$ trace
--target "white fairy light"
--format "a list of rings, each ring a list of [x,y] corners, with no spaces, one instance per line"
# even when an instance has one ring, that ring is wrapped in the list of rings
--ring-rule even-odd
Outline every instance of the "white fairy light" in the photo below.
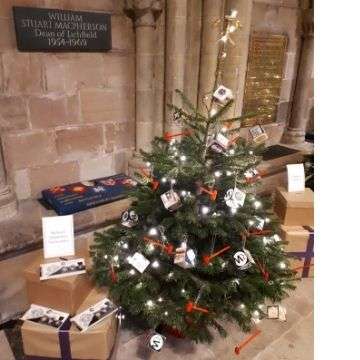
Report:
[[[227,263],[225,262],[224,261],[221,265],[222,268],[224,269],[226,267]]]
[[[185,155],[181,155],[180,158],[181,161],[186,161],[186,159],[187,159]]]
[[[118,254],[117,256],[116,254],[113,258],[115,262],[118,262],[119,258]]]
[[[201,211],[203,215],[207,215],[209,213],[210,209],[210,208],[206,206],[202,206]]]
[[[240,306],[241,309],[245,309],[245,304],[241,303]]]
[[[254,318],[255,317],[259,317],[260,314],[259,311],[255,310],[253,313]]]
[[[175,179],[171,179],[170,182],[173,186],[176,182],[176,180]]]
[[[163,300],[162,296],[161,298],[160,296],[158,299],[158,302],[162,302]]]
[[[270,239],[267,237],[263,237],[263,241],[264,245],[268,245],[266,244],[270,243]]]
[[[156,249],[155,248],[153,244],[148,244],[147,246],[147,250],[148,252],[152,252]]]
[[[154,302],[152,300],[148,300],[146,303],[147,307],[152,308],[154,306]]]
[[[239,285],[240,284],[240,280],[238,279],[234,279],[233,282],[234,284]],[[242,305],[243,305],[243,304],[242,303]]]
[[[151,227],[148,233],[148,234],[152,236],[157,235],[158,232],[156,228],[154,227],[152,227],[152,229]]]
[[[234,149],[230,149],[229,152],[230,155],[234,155],[235,154],[235,150]]]
[[[254,153],[251,149],[249,152],[249,155],[253,155]]]
[[[285,262],[281,262],[280,261],[279,266],[281,269],[285,269],[286,267],[286,263]]]
[[[126,259],[128,263],[129,262],[130,263],[132,259],[131,255],[130,257],[129,255]]]
[[[168,274],[168,278],[172,278],[174,274],[175,273],[171,272]]]
[[[122,248],[127,249],[129,248],[127,247],[129,247],[127,242],[126,242],[122,244]]]
[[[213,108],[213,109],[210,110],[210,116],[214,116],[217,112],[217,110]]]
[[[229,176],[231,176],[233,173],[230,171],[226,171],[226,175]]]
[[[221,128],[221,132],[225,132],[229,129],[225,126]]]
[[[232,207],[230,210],[232,214],[236,214],[238,209],[236,207]]]
[[[262,205],[262,203],[260,201],[256,200],[253,205],[255,205],[253,206],[257,209],[261,207]]]
[[[171,139],[169,143],[170,145],[174,145],[176,142],[176,140],[175,139]]]
[[[217,171],[214,172],[214,176],[218,178],[219,177],[222,175],[222,172],[221,172],[217,170]]]
[[[186,196],[187,192],[184,190],[182,190],[180,194],[182,195],[180,196]]]
[[[266,223],[270,223],[271,219],[270,221],[270,218],[266,217],[265,220]]]
[[[230,14],[229,17],[229,18],[234,19],[237,17],[238,13],[239,12],[235,9],[232,9]]]
[[[104,259],[108,259],[108,255],[104,255]]]
[[[149,167],[151,166],[151,163],[150,162],[146,162],[146,166]]]
[[[155,268],[159,268],[160,264],[156,259],[152,264],[152,267]]]
[[[129,271],[130,276],[131,275],[135,275],[135,271],[136,270],[132,269],[130,270]]]
[[[166,316],[168,316],[168,311],[165,311],[164,314]]]
[[[167,178],[166,177],[162,177],[161,180],[162,183],[166,183],[167,182]]]
[[[251,227],[252,226],[254,225],[254,221],[253,220],[249,220],[248,223]]]
[[[186,292],[185,289],[182,289],[181,292],[183,294]]]
[[[141,282],[139,282],[135,287],[137,288],[135,289],[140,289],[142,287],[143,283]]]

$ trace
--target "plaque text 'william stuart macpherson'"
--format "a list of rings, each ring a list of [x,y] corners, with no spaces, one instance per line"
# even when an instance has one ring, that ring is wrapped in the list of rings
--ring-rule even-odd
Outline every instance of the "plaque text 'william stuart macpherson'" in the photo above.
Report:
[[[106,51],[111,49],[111,18],[109,14],[47,9],[20,7],[13,7],[18,49],[22,51]]]

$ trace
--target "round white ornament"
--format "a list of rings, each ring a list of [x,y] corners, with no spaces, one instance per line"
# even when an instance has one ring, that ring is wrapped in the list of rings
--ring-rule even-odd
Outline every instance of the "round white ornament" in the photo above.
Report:
[[[234,256],[235,264],[239,267],[245,266],[248,261],[248,258],[244,251],[239,251],[234,254]]]
[[[156,351],[160,351],[164,345],[164,341],[163,337],[159,334],[154,334],[150,339],[149,344],[152,349]]]

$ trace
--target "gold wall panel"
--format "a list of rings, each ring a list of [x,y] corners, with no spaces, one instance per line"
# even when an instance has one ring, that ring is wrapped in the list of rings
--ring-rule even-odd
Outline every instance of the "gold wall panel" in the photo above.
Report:
[[[245,82],[244,99],[243,114],[256,112],[266,112],[266,114],[260,114],[250,119],[246,120],[241,124],[244,126],[252,126],[256,124],[264,124],[276,121],[277,107],[279,101],[287,43],[287,37],[284,35],[278,35],[256,32],[251,33],[246,78]]]

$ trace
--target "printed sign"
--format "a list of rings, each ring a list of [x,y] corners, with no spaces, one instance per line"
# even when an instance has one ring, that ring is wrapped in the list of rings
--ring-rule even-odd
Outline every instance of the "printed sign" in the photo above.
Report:
[[[74,224],[73,215],[68,215],[66,216],[46,217],[42,218],[43,241],[44,249],[44,257],[47,258],[69,256],[75,255],[74,242]]]
[[[51,9],[24,7],[13,7],[14,18],[17,42],[18,49],[22,51],[107,51],[111,49],[111,19],[110,14]]]
[[[302,164],[289,164],[291,165],[287,165],[288,185],[288,192],[303,192],[305,189],[305,176],[304,165]]]

